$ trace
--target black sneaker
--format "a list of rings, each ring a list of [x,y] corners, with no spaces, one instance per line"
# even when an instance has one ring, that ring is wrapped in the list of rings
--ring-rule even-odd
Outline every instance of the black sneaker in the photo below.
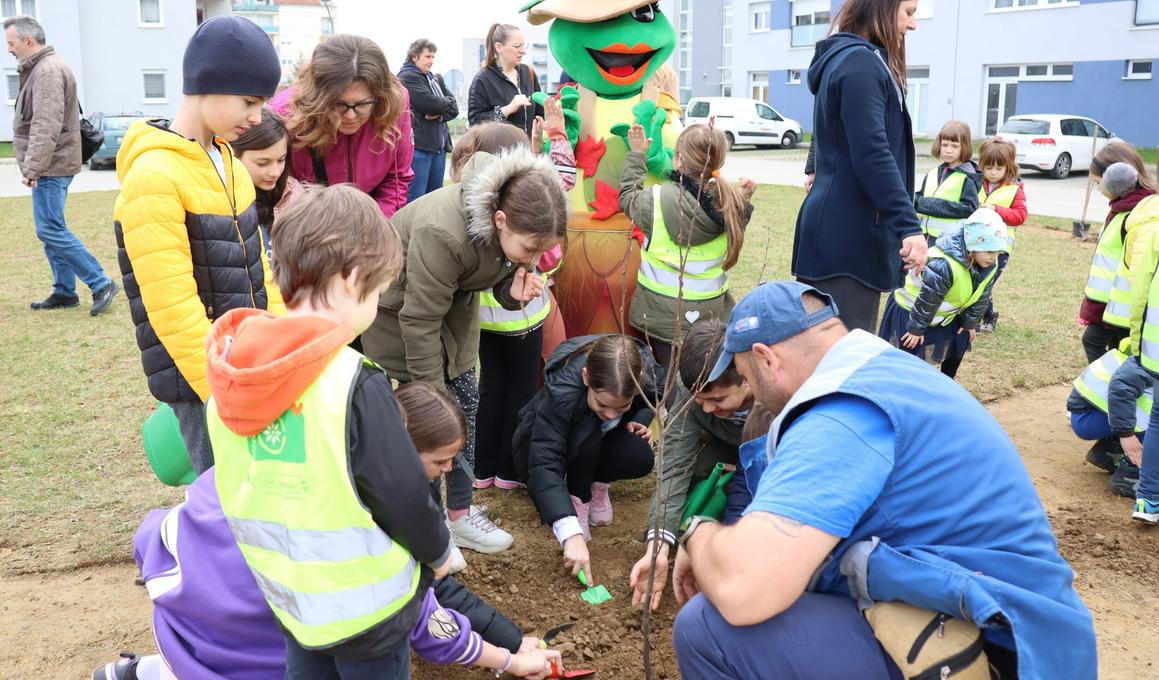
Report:
[[[1124,455],[1121,446],[1116,439],[1102,439],[1097,441],[1088,451],[1085,458],[1087,462],[1109,473],[1114,473],[1119,462]]]
[[[54,293],[44,300],[30,303],[31,310],[44,310],[66,308],[78,306],[79,302],[79,297],[75,296],[67,296],[56,293]]]
[[[1139,468],[1131,463],[1125,456],[1119,463],[1116,469],[1108,481],[1108,486],[1112,491],[1121,496],[1133,499],[1136,499],[1136,492],[1139,482]]]
[[[136,654],[129,652],[121,652],[118,660],[97,668],[92,675],[92,680],[138,680],[137,669],[139,658]]]
[[[115,281],[111,281],[105,287],[93,293],[93,304],[90,310],[90,316],[96,316],[107,309],[111,304],[113,299],[116,295],[120,288]]]

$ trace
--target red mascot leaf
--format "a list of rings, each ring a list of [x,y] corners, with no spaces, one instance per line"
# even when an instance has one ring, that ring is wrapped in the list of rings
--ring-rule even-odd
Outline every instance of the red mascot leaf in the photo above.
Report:
[[[619,201],[619,193],[618,189],[611,186],[601,180],[596,180],[596,199],[587,204],[593,209],[592,218],[598,220],[606,220],[620,212]]]
[[[576,144],[574,152],[576,167],[584,170],[584,176],[589,177],[594,175],[601,159],[606,151],[606,143],[601,139],[597,141],[589,134],[586,139],[580,141]]]

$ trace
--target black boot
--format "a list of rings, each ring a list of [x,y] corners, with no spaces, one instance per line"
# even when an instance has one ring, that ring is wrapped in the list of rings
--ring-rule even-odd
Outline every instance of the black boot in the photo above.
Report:
[[[32,310],[44,310],[74,307],[79,304],[79,297],[75,296],[67,296],[56,293],[53,293],[47,298],[41,301],[33,302],[29,305]]]

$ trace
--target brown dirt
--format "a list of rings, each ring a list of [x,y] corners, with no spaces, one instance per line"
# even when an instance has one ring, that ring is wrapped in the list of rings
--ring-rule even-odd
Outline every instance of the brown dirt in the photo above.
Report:
[[[1064,406],[1068,388],[1059,385],[1030,392],[989,405],[1018,444],[1058,536],[1061,550],[1075,568],[1077,587],[1093,613],[1099,638],[1100,676],[1106,678],[1155,677],[1159,670],[1159,650],[1144,633],[1152,613],[1159,610],[1159,591],[1153,567],[1159,533],[1129,521],[1130,503],[1106,490],[1106,474],[1081,461],[1086,447],[1070,433]],[[465,582],[533,634],[572,620],[578,625],[559,639],[570,667],[598,668],[600,677],[632,680],[643,677],[638,612],[631,609],[626,576],[643,549],[637,536],[646,516],[649,488],[641,483],[616,485],[613,491],[617,520],[612,527],[594,530],[593,563],[598,579],[610,588],[614,601],[595,608],[578,599],[579,587],[561,568],[558,547],[547,528],[539,525],[533,507],[523,495],[491,490],[478,496],[517,538],[515,551],[495,556],[467,555],[471,567],[462,575]],[[150,630],[150,604],[143,588],[134,584],[136,569],[129,563],[51,574],[0,578],[0,677],[78,678],[125,648],[144,653],[155,649]],[[670,590],[653,624],[653,660],[657,678],[679,677],[668,636],[676,609]],[[420,680],[482,677],[480,672],[418,664],[414,676]]]

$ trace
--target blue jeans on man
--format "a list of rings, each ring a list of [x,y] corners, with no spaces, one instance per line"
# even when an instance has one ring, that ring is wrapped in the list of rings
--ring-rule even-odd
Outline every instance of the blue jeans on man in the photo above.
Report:
[[[412,168],[414,175],[408,190],[408,203],[426,194],[442,188],[444,180],[446,153],[443,149],[437,152],[418,149],[414,149]]]
[[[69,230],[65,220],[65,204],[69,187],[74,176],[41,176],[32,190],[33,215],[38,238],[43,242],[45,253],[53,273],[53,294],[70,298],[77,298],[76,283],[77,277],[95,293],[112,283],[100,264],[74,233]]]

